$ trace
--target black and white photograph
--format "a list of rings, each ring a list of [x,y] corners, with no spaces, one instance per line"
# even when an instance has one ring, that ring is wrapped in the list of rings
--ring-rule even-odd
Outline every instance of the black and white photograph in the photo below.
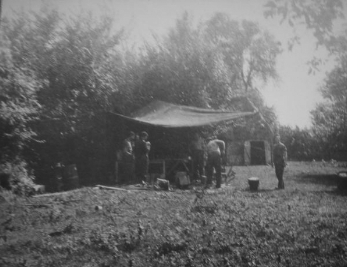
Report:
[[[170,267],[347,267],[347,0],[0,0],[0,267]]]

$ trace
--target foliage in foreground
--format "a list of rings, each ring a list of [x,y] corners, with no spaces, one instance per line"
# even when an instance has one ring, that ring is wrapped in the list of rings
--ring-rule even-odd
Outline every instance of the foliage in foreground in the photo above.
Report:
[[[21,199],[8,194],[3,194],[1,200],[1,216],[0,263],[9,266],[198,266],[346,266],[347,256],[345,195],[335,191],[334,174],[342,168],[314,163],[307,164],[291,163],[286,173],[286,191],[272,191],[276,184],[273,170],[270,166],[236,167],[237,177],[230,186],[217,191],[211,189],[203,196],[191,190],[170,192],[150,191],[102,191],[98,189],[86,188],[56,196],[39,198]],[[257,176],[261,179],[260,190],[255,193],[249,192],[246,181],[249,176]]]
[[[20,161],[15,163],[7,163],[0,165],[0,169],[2,173],[0,189],[4,188],[5,189],[9,189],[15,194],[22,196],[28,196],[34,194],[34,187],[35,185],[33,181],[34,177],[28,173],[25,162]]]

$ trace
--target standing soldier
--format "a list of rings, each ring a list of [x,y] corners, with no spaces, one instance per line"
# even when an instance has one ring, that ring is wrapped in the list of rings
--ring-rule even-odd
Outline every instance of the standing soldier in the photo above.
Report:
[[[221,187],[221,178],[222,158],[224,157],[225,151],[225,142],[216,138],[217,137],[211,137],[213,138],[209,138],[209,141],[207,145],[207,161],[206,168],[207,184],[206,186],[207,188],[212,185],[212,180],[213,172],[215,169],[216,173],[216,187],[217,189]]]
[[[283,176],[284,170],[287,164],[287,149],[285,145],[281,142],[280,141],[280,136],[276,134],[275,139],[275,143],[273,151],[275,170],[276,176],[278,180],[278,188],[276,189],[284,189],[284,183]]]
[[[136,141],[135,146],[135,171],[137,182],[146,181],[146,176],[148,175],[149,161],[149,155],[148,155],[151,148],[151,144],[148,140],[147,142],[148,136],[147,132],[143,131],[140,135],[140,139]]]
[[[192,169],[193,177],[194,181],[201,181],[201,179],[204,174],[204,158],[205,144],[204,139],[198,134],[200,133],[195,133],[194,138],[191,143],[189,148],[192,160]]]
[[[134,159],[133,148],[134,150],[135,133],[131,131],[130,131],[128,136],[123,142],[120,170],[121,175],[120,180],[121,183],[129,183],[133,182],[134,178]]]

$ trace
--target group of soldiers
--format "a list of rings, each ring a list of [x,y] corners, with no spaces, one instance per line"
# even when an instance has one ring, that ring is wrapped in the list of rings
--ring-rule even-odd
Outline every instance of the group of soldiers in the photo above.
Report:
[[[189,149],[192,162],[192,166],[193,180],[202,182],[206,173],[206,180],[205,187],[211,187],[213,175],[215,172],[216,183],[215,188],[221,188],[222,166],[225,160],[225,142],[214,136],[209,137],[205,140],[199,133],[195,133],[194,137],[190,144]],[[129,183],[134,182],[139,183],[147,180],[149,164],[149,152],[151,148],[151,144],[148,140],[148,133],[143,130],[138,137],[134,132],[130,132],[128,137],[124,140],[122,152],[119,159],[122,164],[119,171],[120,175],[119,183]],[[275,135],[275,143],[273,151],[273,157],[276,175],[278,181],[278,185],[277,189],[284,189],[284,183],[283,176],[284,170],[287,164],[287,149],[280,139],[279,135]]]
[[[148,136],[147,132],[141,132],[139,136],[135,135],[135,133],[131,131],[128,136],[124,141],[122,151],[118,157],[119,167],[118,174],[119,172],[119,177],[118,182],[123,184],[126,183],[140,183],[147,180],[149,164],[149,152],[151,148],[151,144],[148,140],[147,142]],[[225,142],[214,137],[207,138],[207,144],[204,139],[197,133],[190,145],[190,149],[193,165],[193,179],[201,181],[206,169],[206,176],[207,177],[206,186],[209,187],[212,185],[212,177],[215,169],[216,174],[216,188],[221,188],[221,182],[222,160],[224,158],[225,152]],[[207,154],[206,168],[205,167],[205,150]]]
[[[221,188],[221,176],[222,164],[225,159],[225,145],[224,141],[220,140],[215,137],[211,137],[207,139],[207,143],[197,132],[190,146],[190,151],[192,159],[193,165],[193,180],[200,180],[203,175],[205,169],[207,180],[206,187],[210,187],[212,184],[212,180],[213,172],[215,171],[216,184],[216,188]],[[275,138],[275,142],[273,150],[273,157],[276,176],[278,180],[278,185],[276,189],[284,189],[284,180],[283,178],[284,170],[287,164],[287,149],[285,145],[280,141],[280,136],[276,134]],[[207,153],[207,160],[204,159]],[[205,167],[205,160],[207,165]]]
[[[137,135],[131,131],[128,137],[124,140],[123,145],[122,151],[118,156],[118,160],[120,163],[118,172],[119,174],[119,183],[131,183],[145,181],[148,173],[149,161],[149,152],[151,148],[151,144],[148,140],[148,133],[144,131]]]

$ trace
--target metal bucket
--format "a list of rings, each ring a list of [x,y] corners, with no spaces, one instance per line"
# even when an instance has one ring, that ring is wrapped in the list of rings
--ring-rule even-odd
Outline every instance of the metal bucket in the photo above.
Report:
[[[248,179],[248,181],[250,188],[251,191],[257,191],[259,186],[259,178],[255,177],[252,177]]]

